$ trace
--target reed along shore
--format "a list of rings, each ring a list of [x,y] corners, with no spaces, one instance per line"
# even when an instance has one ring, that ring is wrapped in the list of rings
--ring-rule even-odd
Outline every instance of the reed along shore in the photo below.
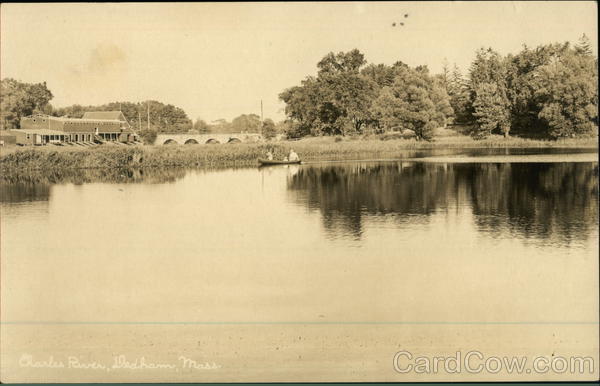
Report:
[[[332,137],[309,138],[296,141],[207,145],[141,145],[131,146],[103,145],[87,148],[78,148],[62,146],[24,147],[8,147],[0,148],[0,171],[4,174],[21,173],[34,170],[126,168],[193,167],[223,167],[256,165],[258,158],[264,158],[267,151],[271,149],[276,159],[282,159],[291,149],[295,150],[303,161],[390,159],[399,158],[399,151],[406,150],[496,148],[598,148],[597,138],[566,139],[557,141],[494,137],[477,141],[464,136],[441,138],[431,142],[419,141],[412,139],[394,139],[388,140],[384,137],[368,138]]]

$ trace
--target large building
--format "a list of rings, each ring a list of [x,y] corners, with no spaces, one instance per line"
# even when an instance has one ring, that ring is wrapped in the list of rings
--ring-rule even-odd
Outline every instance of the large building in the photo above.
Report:
[[[114,142],[129,143],[137,141],[137,136],[130,126],[122,112],[118,111],[102,111],[98,112],[86,112],[81,119],[76,118],[56,117],[38,114],[21,118],[19,130],[11,130],[11,134],[15,135],[17,144],[26,145],[38,145],[68,143],[101,143],[109,141]]]

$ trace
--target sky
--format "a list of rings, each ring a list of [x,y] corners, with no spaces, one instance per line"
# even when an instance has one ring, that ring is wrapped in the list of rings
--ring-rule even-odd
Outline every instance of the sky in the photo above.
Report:
[[[277,98],[280,91],[300,83],[306,76],[316,74],[316,63],[329,52],[348,51],[357,47],[370,63],[391,64],[399,60],[412,66],[427,64],[433,73],[440,72],[444,60],[457,64],[465,74],[477,48],[491,47],[503,54],[518,52],[524,43],[530,46],[555,42],[576,42],[583,32],[589,37],[597,56],[597,6],[595,2],[532,2],[455,2],[246,3],[208,3],[2,4],[0,10],[0,75],[29,83],[46,82],[53,95],[52,106],[59,107],[75,104],[93,105],[119,101],[156,100],[183,108],[191,119],[201,118],[208,122],[223,118],[229,120],[241,114],[260,113],[261,99],[264,106],[264,118],[284,119],[284,104]]]

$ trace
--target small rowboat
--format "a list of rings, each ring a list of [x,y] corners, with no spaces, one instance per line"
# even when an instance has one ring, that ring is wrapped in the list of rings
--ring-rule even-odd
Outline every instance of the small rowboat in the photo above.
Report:
[[[262,159],[258,159],[259,165],[263,166],[278,165],[298,164],[300,164],[301,160],[292,161],[274,160]]]

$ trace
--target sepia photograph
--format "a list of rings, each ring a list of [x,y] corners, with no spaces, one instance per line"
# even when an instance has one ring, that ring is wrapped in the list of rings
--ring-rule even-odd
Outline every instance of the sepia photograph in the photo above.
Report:
[[[310,2],[78,3],[0,3],[0,383],[66,383],[483,382],[598,381],[600,362],[598,103],[598,5],[596,1],[319,1]]]

